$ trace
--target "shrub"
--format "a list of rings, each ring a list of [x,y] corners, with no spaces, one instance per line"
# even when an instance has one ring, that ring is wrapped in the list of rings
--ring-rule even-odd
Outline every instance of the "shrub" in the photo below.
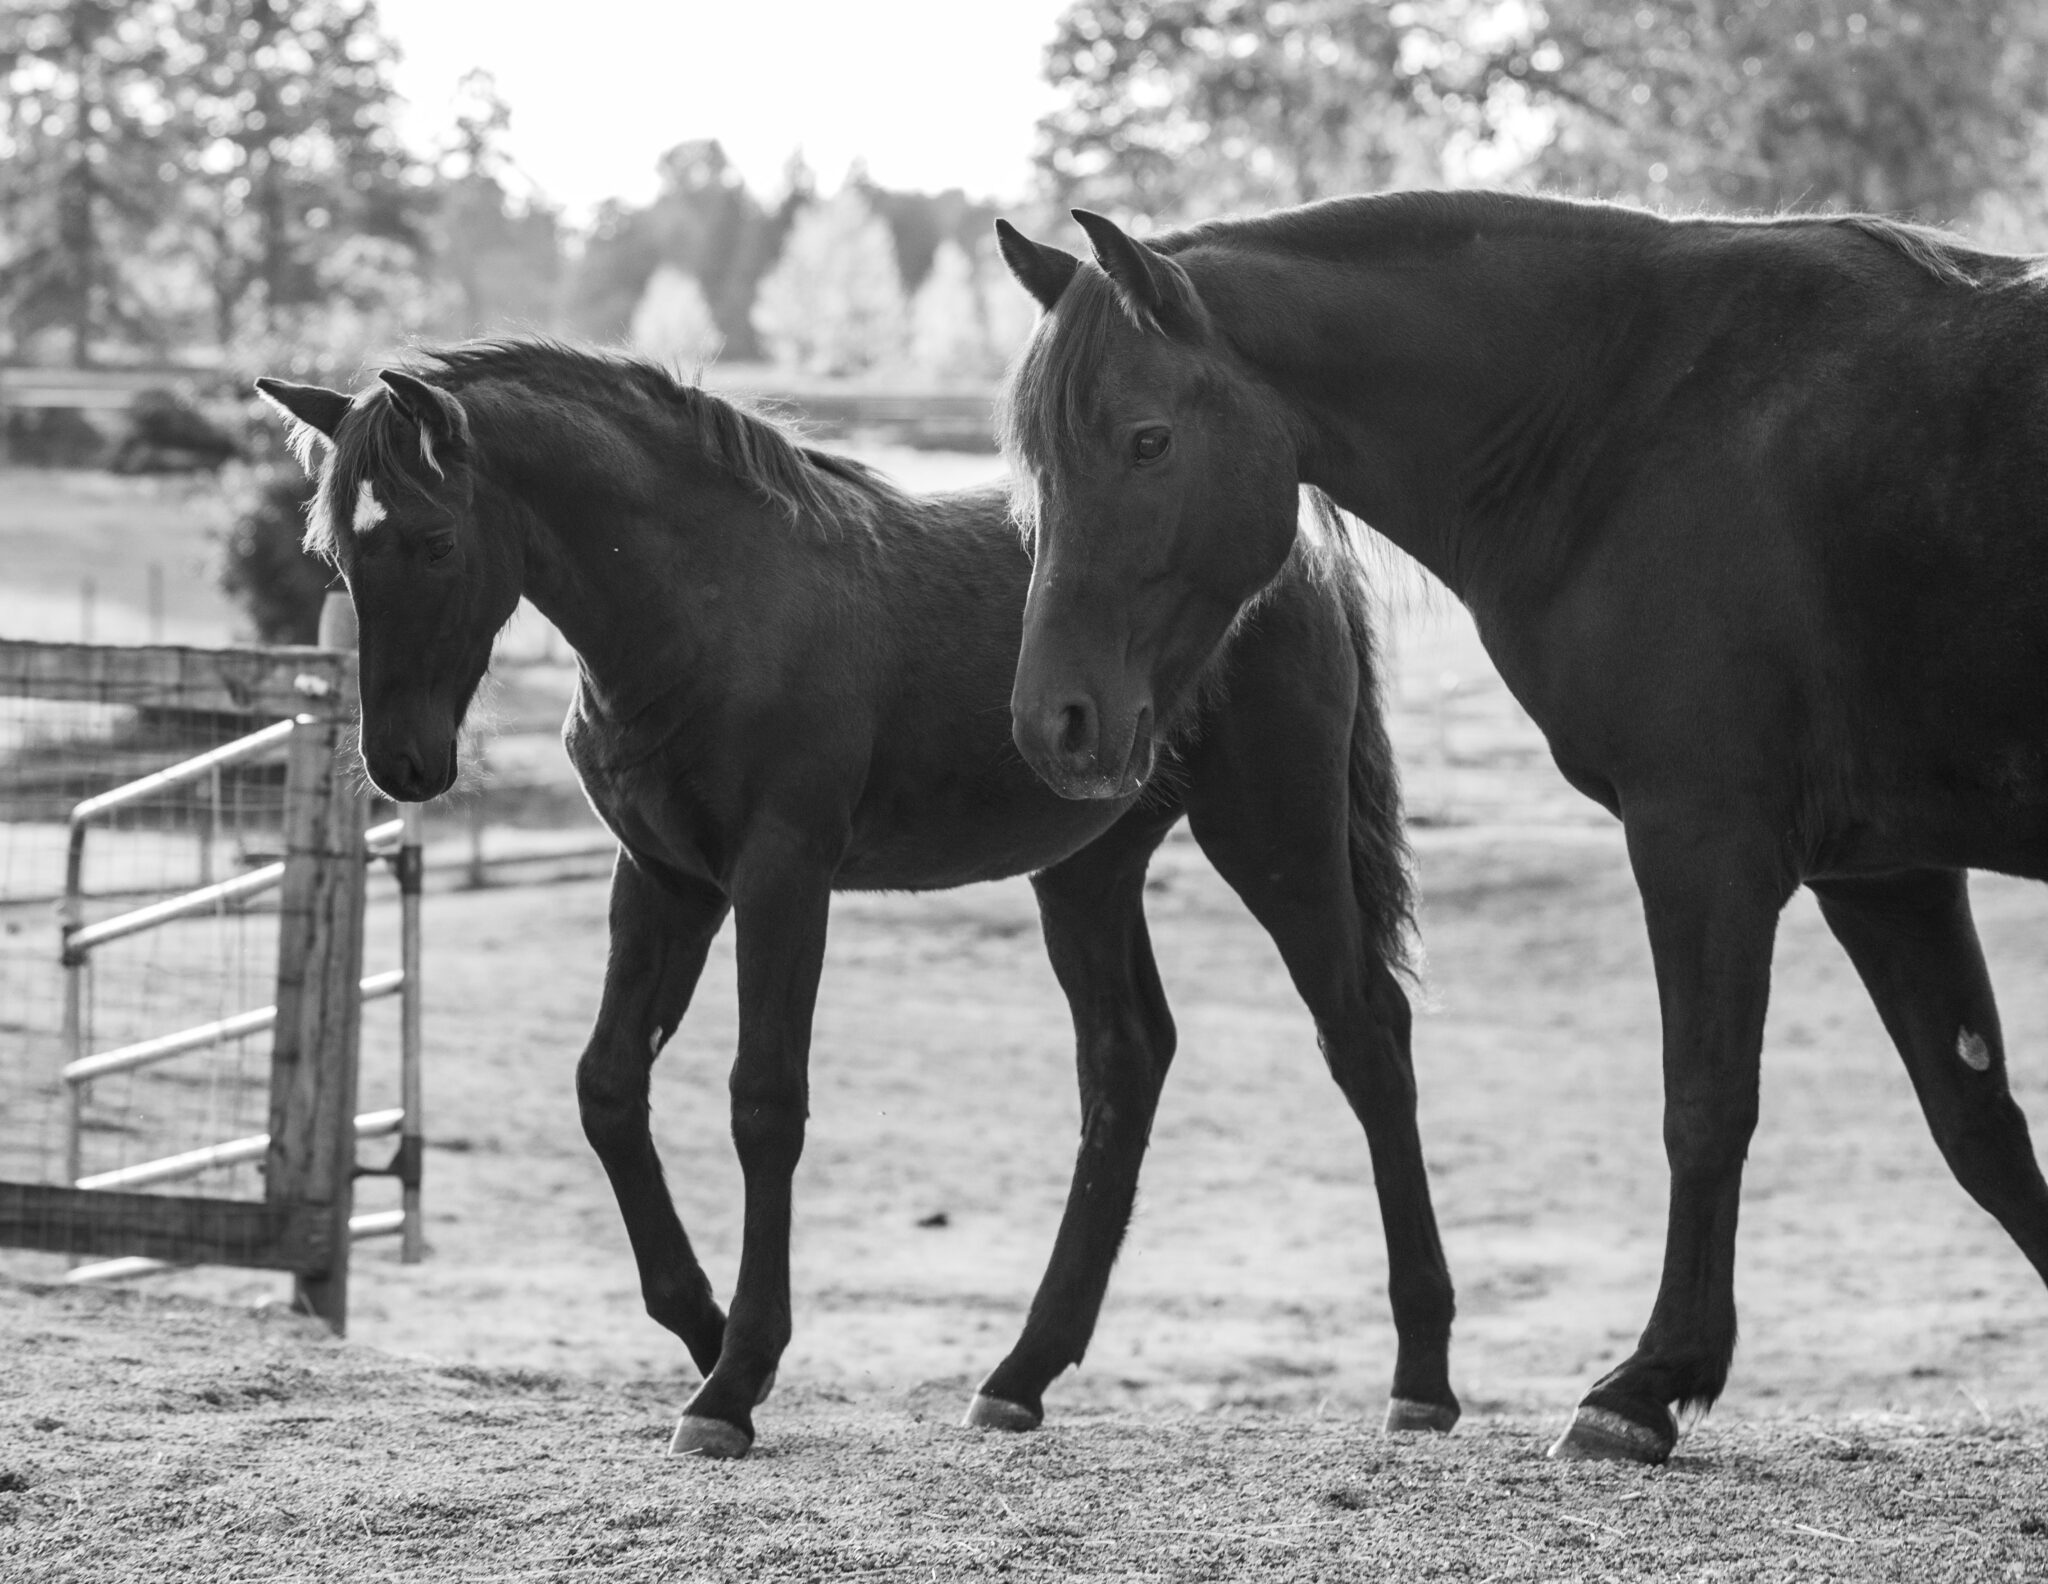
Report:
[[[315,486],[297,467],[286,464],[248,468],[235,487],[233,516],[224,536],[220,586],[248,614],[259,642],[309,644],[316,642],[325,591],[336,582],[334,570],[301,548],[306,509]]]

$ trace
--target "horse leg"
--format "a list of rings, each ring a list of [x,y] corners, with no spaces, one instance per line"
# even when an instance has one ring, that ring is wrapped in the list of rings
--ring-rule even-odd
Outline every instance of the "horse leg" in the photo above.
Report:
[[[1453,1285],[1438,1232],[1418,1130],[1409,1002],[1390,967],[1370,948],[1349,854],[1342,775],[1332,796],[1316,796],[1313,776],[1276,776],[1198,779],[1189,792],[1190,823],[1205,852],[1273,940],[1314,1021],[1326,1064],[1366,1134],[1387,1247],[1389,1300],[1397,1334],[1397,1353],[1385,1426],[1388,1431],[1449,1431],[1462,1412],[1448,1379],[1449,1342],[1455,1306]]]
[[[811,1026],[826,939],[832,870],[794,854],[743,855],[734,878],[739,1014],[738,1050],[730,1079],[733,1136],[743,1175],[745,1201],[740,1265],[719,1358],[678,1421],[669,1451],[717,1457],[743,1457],[755,1438],[750,1410],[766,1397],[791,1334],[789,1251],[793,1175],[802,1151],[807,1113],[807,1073]]]
[[[1076,1035],[1082,1130],[1069,1196],[1053,1250],[1018,1341],[972,1399],[964,1422],[975,1427],[1015,1430],[1035,1429],[1043,1420],[1043,1392],[1062,1370],[1083,1361],[1129,1219],[1156,1105],[1175,1047],[1175,1031],[1156,968],[1141,904],[1147,863],[1180,812],[1134,809],[1093,844],[1033,877],[1048,955],[1069,1004]]]
[[[725,1320],[673,1206],[649,1128],[649,1084],[652,1062],[683,1017],[728,904],[713,890],[674,890],[653,879],[623,851],[615,867],[610,906],[610,947],[600,1009],[575,1079],[583,1129],[611,1181],[635,1257],[647,1313],[683,1340],[699,1370],[708,1376],[719,1356]]]
[[[1937,868],[1876,877],[1812,882],[1829,927],[1850,955],[1906,1065],[1934,1139],[1958,1181],[2007,1231],[2038,1272],[2048,1278],[2048,1194],[2023,1115],[2009,1093],[1999,1018],[1971,914],[1965,872]]]
[[[1710,1407],[1724,1387],[1737,1336],[1733,1278],[1741,1173],[1757,1117],[1759,1065],[1776,920],[1794,885],[1789,863],[1760,831],[1728,834],[1700,824],[1652,822],[1638,818],[1627,823],[1628,848],[1643,902],[1656,972],[1663,1030],[1664,1142],[1671,1173],[1664,1271],[1652,1315],[1632,1357],[1593,1386],[1551,1456],[1663,1463],[1677,1441],[1673,1403],[1683,1412]]]

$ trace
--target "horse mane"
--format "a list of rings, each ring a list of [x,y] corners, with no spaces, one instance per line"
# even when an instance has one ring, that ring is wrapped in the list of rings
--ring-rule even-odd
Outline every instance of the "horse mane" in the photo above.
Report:
[[[709,462],[777,507],[792,523],[823,532],[849,527],[872,538],[889,518],[916,512],[916,500],[863,462],[808,445],[789,421],[689,382],[656,363],[620,352],[586,349],[543,338],[492,338],[421,350],[406,360],[406,370],[460,397],[486,386],[514,386],[546,406],[553,421],[592,446],[617,445],[611,420],[627,404],[674,419]],[[371,479],[419,492],[426,487],[408,458],[418,450],[416,431],[380,383],[360,392],[339,433],[309,519],[307,550],[332,560],[341,503],[352,501],[362,480]]]
[[[1033,459],[1050,456],[1077,442],[1088,424],[1097,369],[1101,363],[1111,322],[1125,315],[1121,301],[1105,275],[1093,265],[1085,265],[1076,271],[1059,297],[1057,312],[1027,341],[998,394],[994,418],[997,441],[1005,456]],[[1012,517],[1028,545],[1035,535],[1039,504],[1035,478],[1013,466],[1011,483]]]

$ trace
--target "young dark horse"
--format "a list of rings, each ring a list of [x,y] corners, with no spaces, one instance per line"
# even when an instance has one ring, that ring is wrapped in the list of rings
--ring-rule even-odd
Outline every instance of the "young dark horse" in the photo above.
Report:
[[[1052,796],[1013,750],[1007,708],[1029,568],[1001,487],[918,499],[655,367],[542,344],[485,344],[439,352],[419,375],[392,371],[357,397],[263,380],[264,394],[328,446],[310,538],[345,573],[360,621],[363,755],[375,783],[399,800],[433,798],[454,781],[457,726],[522,593],[558,626],[582,662],[565,741],[591,801],[620,841],[603,1003],[576,1082],[583,1124],[617,1192],[651,1316],[679,1335],[707,1378],[680,1418],[672,1449],[738,1456],[791,1333],[788,1256],[792,1177],[804,1137],[811,1019],[833,889],[930,889],[1031,872],[1049,952],[1076,1024],[1083,1127],[1071,1197],[1022,1337],[971,1404],[970,1423],[1021,1430],[1041,1422],[1044,1389],[1085,1351],[1133,1202],[1141,1157],[1175,1040],[1142,916],[1148,858],[1184,812],[1204,850],[1272,936],[1316,1022],[1330,1070],[1366,1129],[1383,1212],[1398,1344],[1389,1427],[1448,1429],[1459,1413],[1446,1376],[1452,1299],[1417,1140],[1407,1001],[1396,978],[1409,907],[1398,803],[1357,578],[1311,553],[1295,555],[1171,738],[1171,764],[1145,796],[1082,804]],[[722,1315],[669,1199],[649,1133],[649,1069],[684,1014],[714,934],[736,913],[741,1033],[731,1080],[732,1128],[745,1180],[743,1250],[730,1317]]]
[[[1797,884],[1812,887],[1902,1054],[1936,1141],[1960,1182],[2048,1276],[2048,1193],[2007,1082],[1999,1022],[1966,897],[1968,867],[2048,878],[2048,271],[1870,217],[1671,221],[1618,208],[1477,193],[1346,199],[1140,242],[1086,213],[1094,265],[1000,228],[1010,266],[1048,312],[1006,392],[1006,442],[1026,481],[1038,546],[1013,704],[1018,746],[1067,795],[1125,797],[1143,780],[1145,722],[1169,715],[1238,611],[1289,557],[1298,480],[1319,488],[1420,560],[1466,603],[1501,674],[1546,735],[1565,778],[1622,818],[1653,947],[1663,1019],[1670,1213],[1662,1286],[1639,1346],[1586,1396],[1556,1453],[1662,1461],[1676,1440],[1671,1407],[1705,1409],[1723,1389],[1736,1337],[1733,1272],[1740,1174],[1753,1127],[1775,920]]]

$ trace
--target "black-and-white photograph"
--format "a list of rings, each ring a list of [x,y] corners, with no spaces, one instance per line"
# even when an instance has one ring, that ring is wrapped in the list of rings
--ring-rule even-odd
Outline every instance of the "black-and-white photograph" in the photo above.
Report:
[[[0,0],[0,1579],[28,1584],[801,1580],[1522,1581],[2048,1580],[2048,1188],[2027,1118],[2048,1119],[2048,2],[2043,0],[589,0]]]

